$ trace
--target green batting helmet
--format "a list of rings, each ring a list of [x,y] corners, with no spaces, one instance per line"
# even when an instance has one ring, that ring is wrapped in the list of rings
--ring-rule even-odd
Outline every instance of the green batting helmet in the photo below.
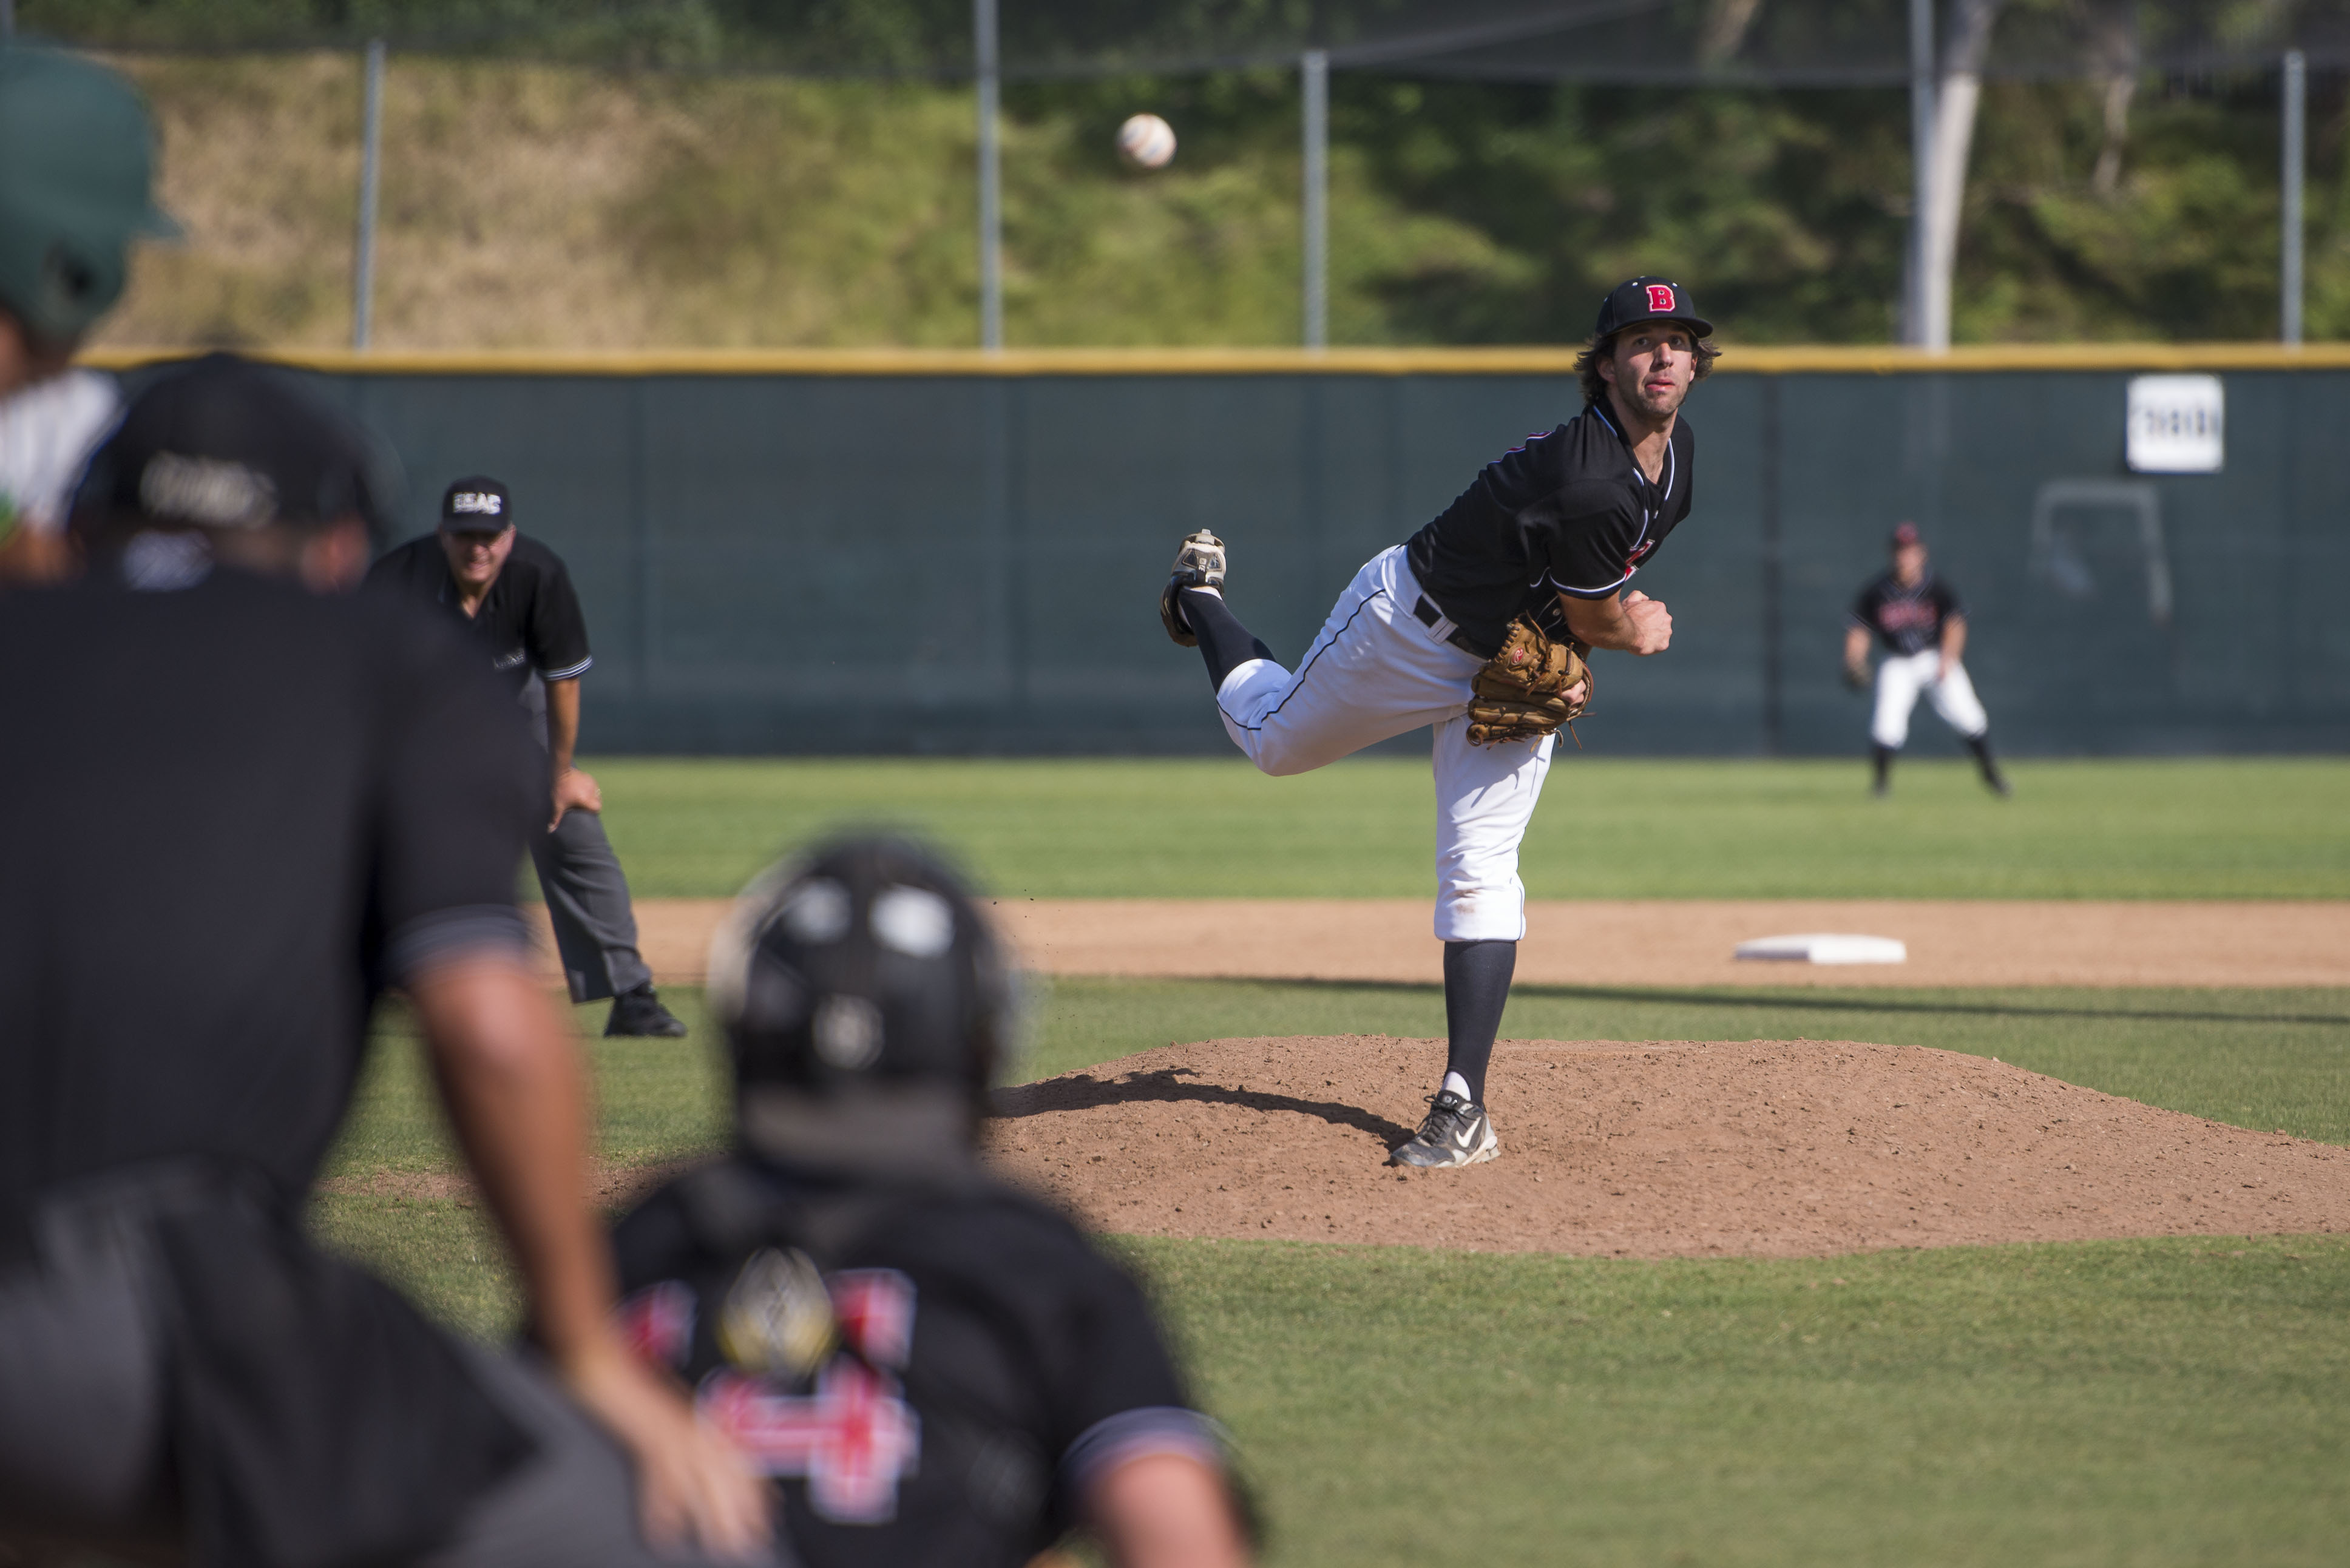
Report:
[[[37,338],[69,342],[84,334],[120,297],[126,285],[128,244],[140,234],[174,236],[178,227],[151,199],[154,151],[149,119],[139,95],[123,78],[90,61],[51,49],[0,47],[0,300]]]

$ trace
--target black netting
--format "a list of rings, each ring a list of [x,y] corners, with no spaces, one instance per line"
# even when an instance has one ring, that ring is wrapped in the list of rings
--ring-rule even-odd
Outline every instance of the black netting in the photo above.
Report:
[[[1003,70],[1013,79],[1195,71],[1288,63],[1311,47],[1328,50],[1336,68],[1509,79],[1857,86],[1900,82],[1909,70],[1906,0],[1000,0]],[[969,77],[974,67],[971,0],[17,0],[24,32],[88,47],[166,51],[352,47],[379,37],[399,50],[629,66],[839,76]],[[2350,0],[2005,0],[1993,35],[1989,74],[2009,78],[2215,73],[2264,67],[2295,47],[2319,66],[2350,64]]]

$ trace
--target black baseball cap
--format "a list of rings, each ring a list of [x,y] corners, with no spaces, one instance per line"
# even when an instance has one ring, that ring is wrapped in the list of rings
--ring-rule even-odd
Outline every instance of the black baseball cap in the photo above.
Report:
[[[93,455],[74,500],[76,512],[213,528],[253,528],[276,524],[317,526],[357,515],[375,534],[381,512],[371,472],[372,448],[363,431],[346,415],[313,397],[284,372],[222,352],[166,370],[133,396],[115,433]]]
[[[510,492],[501,481],[480,475],[458,479],[444,492],[440,525],[444,531],[465,533],[502,533],[514,523]]]
[[[1595,339],[1604,340],[1627,327],[1646,321],[1663,319],[1677,321],[1689,327],[1700,338],[1711,336],[1713,325],[1699,315],[1686,289],[1664,277],[1643,275],[1620,284],[1603,299],[1594,333]]]

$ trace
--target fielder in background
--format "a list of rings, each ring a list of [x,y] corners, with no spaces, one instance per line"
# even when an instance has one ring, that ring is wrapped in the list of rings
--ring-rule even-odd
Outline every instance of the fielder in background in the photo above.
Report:
[[[127,282],[128,251],[135,238],[174,235],[177,227],[151,201],[152,148],[148,118],[133,88],[109,70],[70,55],[38,48],[0,47],[0,582],[53,580],[70,572],[74,560],[66,530],[68,502],[90,453],[120,418],[120,400],[113,378],[69,363],[83,338],[120,296]]]
[[[1484,1079],[1526,924],[1517,856],[1553,755],[1556,728],[1580,712],[1591,689],[1582,653],[1596,647],[1652,656],[1669,647],[1672,623],[1664,605],[1627,586],[1691,507],[1695,438],[1679,408],[1718,355],[1686,289],[1658,276],[1621,284],[1606,297],[1577,367],[1586,405],[1577,416],[1491,462],[1452,504],[1409,540],[1373,557],[1347,587],[1295,671],[1281,667],[1225,605],[1223,544],[1204,530],[1185,540],[1159,601],[1163,624],[1176,642],[1201,649],[1226,732],[1262,771],[1275,775],[1307,772],[1389,737],[1432,725],[1437,815],[1435,935],[1443,941],[1448,1067],[1419,1132],[1391,1152],[1395,1163],[1451,1168],[1494,1158],[1499,1142],[1484,1104]]]
[[[491,477],[460,478],[445,491],[438,531],[388,551],[368,573],[367,587],[421,604],[469,630],[529,717],[544,752],[551,815],[529,844],[573,1002],[613,999],[606,1035],[681,1037],[688,1031],[660,1002],[641,955],[628,883],[600,821],[600,789],[573,761],[579,717],[579,680],[593,663],[579,601],[562,560],[546,545],[518,534],[509,489]]]
[[[639,1353],[695,1389],[699,1412],[771,1477],[785,1535],[810,1568],[1018,1568],[1078,1525],[1093,1531],[1118,1568],[1238,1568],[1249,1552],[1215,1428],[1191,1406],[1138,1286],[1055,1210],[986,1176],[975,1150],[987,1096],[1012,1044],[1014,988],[998,940],[955,879],[929,856],[901,842],[843,840],[770,871],[749,887],[712,941],[709,998],[729,1043],[735,1077],[735,1153],[664,1187],[617,1227],[625,1326]]]
[[[375,511],[359,431],[271,370],[217,355],[154,379],[92,461],[71,518],[88,567],[73,584],[13,591],[0,618],[0,727],[11,748],[0,784],[0,1562],[68,1542],[202,1568],[427,1563],[441,1568],[656,1568],[645,1530],[699,1562],[731,1554],[773,1563],[763,1492],[737,1453],[629,1353],[615,1328],[612,1258],[588,1201],[587,1093],[575,1035],[536,982],[514,890],[532,799],[522,736],[501,693],[457,637],[395,607],[349,597],[365,568]],[[454,1132],[514,1259],[542,1358],[499,1355],[443,1334],[386,1284],[314,1245],[307,1199],[361,1071],[372,1006],[388,985],[406,991]]]
[[[1962,738],[1975,757],[1984,784],[2003,797],[2011,793],[1988,742],[1989,720],[1960,660],[1967,639],[1967,622],[1957,591],[1930,569],[1928,552],[1914,524],[1904,522],[1891,535],[1891,566],[1864,587],[1849,615],[1845,650],[1846,682],[1856,690],[1866,691],[1870,683],[1866,649],[1872,634],[1886,651],[1875,672],[1876,693],[1871,730],[1875,795],[1887,794],[1892,759],[1906,742],[1911,713],[1921,692],[1930,695],[1936,712]]]

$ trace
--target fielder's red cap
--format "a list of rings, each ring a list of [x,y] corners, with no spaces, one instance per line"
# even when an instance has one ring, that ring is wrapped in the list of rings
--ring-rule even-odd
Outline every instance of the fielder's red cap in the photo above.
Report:
[[[1898,548],[1920,545],[1922,541],[1919,532],[1914,524],[1906,521],[1898,524],[1891,535],[1891,547]]]

